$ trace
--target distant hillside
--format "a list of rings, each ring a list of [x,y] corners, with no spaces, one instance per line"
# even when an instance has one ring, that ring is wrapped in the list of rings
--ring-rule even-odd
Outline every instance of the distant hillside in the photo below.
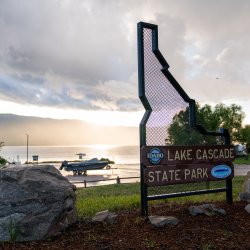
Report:
[[[26,134],[29,134],[29,145],[73,145],[106,144],[129,145],[137,145],[139,139],[138,128],[130,127],[112,127],[96,125],[78,120],[61,120],[35,117],[21,116],[10,114],[0,114],[0,141],[4,141],[6,146],[12,146],[26,145]]]

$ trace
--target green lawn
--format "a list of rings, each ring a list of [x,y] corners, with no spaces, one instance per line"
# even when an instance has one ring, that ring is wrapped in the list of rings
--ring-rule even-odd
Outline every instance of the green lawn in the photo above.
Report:
[[[250,157],[248,154],[248,157],[237,157],[234,161],[233,163],[236,164],[245,164],[250,165]]]
[[[140,191],[139,183],[135,183],[131,184],[118,184],[102,186],[77,189],[77,207],[79,219],[80,218],[93,216],[96,212],[104,210],[117,211],[121,209],[127,209],[140,206],[140,200],[139,189]]]
[[[116,211],[123,209],[140,208],[140,183],[134,183],[132,184],[118,184],[103,186],[94,187],[82,188],[77,189],[77,208],[79,219],[93,216],[95,213],[103,210]],[[225,200],[225,192],[221,193],[190,196],[186,197],[174,198],[166,200],[156,201],[159,202],[207,202]],[[243,183],[244,181],[244,177],[238,176],[233,179],[233,199],[238,201],[238,195],[242,190]],[[216,187],[216,182],[212,182],[213,187]]]

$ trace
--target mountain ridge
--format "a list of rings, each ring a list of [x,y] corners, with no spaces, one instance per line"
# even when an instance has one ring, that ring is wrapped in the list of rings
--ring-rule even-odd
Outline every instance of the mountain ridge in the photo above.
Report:
[[[0,141],[4,142],[6,146],[24,146],[27,142],[27,133],[29,136],[29,145],[38,146],[77,145],[105,144],[122,145],[138,145],[139,137],[138,128],[134,127],[110,126],[102,126],[79,120],[73,119],[61,119],[43,118],[32,116],[23,116],[12,114],[0,114]]]

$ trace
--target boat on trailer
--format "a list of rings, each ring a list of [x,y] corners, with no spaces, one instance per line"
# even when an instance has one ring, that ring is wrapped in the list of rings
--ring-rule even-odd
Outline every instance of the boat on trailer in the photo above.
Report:
[[[96,158],[92,158],[92,159],[79,162],[68,163],[70,162],[66,161],[63,161],[61,167],[58,169],[62,170],[63,169],[67,171],[72,171],[74,175],[86,175],[88,170],[97,170],[107,168],[105,169],[110,169],[109,161],[105,161],[99,160]]]

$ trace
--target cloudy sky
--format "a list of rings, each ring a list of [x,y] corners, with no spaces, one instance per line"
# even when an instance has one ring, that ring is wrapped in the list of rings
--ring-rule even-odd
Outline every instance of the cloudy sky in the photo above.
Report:
[[[23,115],[33,115],[42,117],[84,119],[93,123],[133,126],[137,126],[143,114],[143,108],[138,98],[137,84],[137,33],[136,28],[139,21],[150,22],[159,25],[159,48],[169,64],[171,72],[190,97],[201,103],[215,104],[222,102],[226,104],[236,103],[242,106],[247,115],[245,123],[250,123],[250,1],[246,0],[142,0],[21,0],[0,0],[0,113],[11,113]]]

